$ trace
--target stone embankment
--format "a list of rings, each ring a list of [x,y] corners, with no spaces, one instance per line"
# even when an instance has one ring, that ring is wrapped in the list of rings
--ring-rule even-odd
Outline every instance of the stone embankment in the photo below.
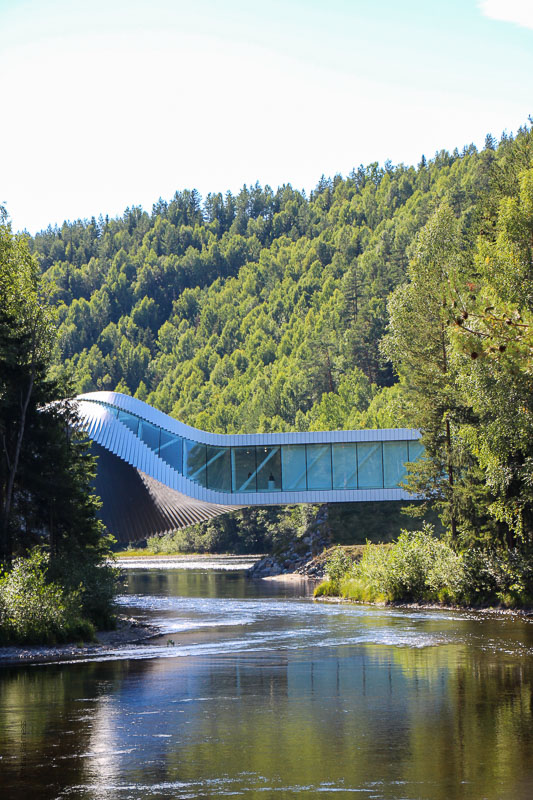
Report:
[[[324,571],[324,567],[323,552],[314,557],[310,552],[303,555],[293,552],[289,552],[279,556],[275,555],[266,556],[249,569],[247,574],[253,578],[261,578],[272,577],[287,574],[297,574],[318,579],[323,577]]]
[[[287,574],[297,574],[321,580],[325,577],[325,565],[336,549],[341,548],[352,561],[360,561],[365,545],[353,545],[345,546],[333,545],[326,540],[321,542],[322,548],[320,552],[314,556],[308,552],[305,556],[300,557],[295,553],[296,558],[286,557],[267,556],[257,562],[247,573],[252,577],[261,578]]]
[[[264,557],[253,565],[247,572],[251,578],[264,578],[287,574],[297,574],[318,579],[323,577],[325,560],[324,555],[331,542],[331,534],[328,523],[328,505],[323,505],[320,509],[315,520],[303,537],[295,537],[292,543],[281,552]]]

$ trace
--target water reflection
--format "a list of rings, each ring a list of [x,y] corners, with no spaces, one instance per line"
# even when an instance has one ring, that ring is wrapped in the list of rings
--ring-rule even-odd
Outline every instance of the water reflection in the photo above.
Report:
[[[197,798],[245,795],[254,798],[355,794],[369,798],[433,800],[528,799],[533,793],[532,662],[532,626],[528,621],[442,613],[389,611],[339,606],[322,606],[282,595],[261,597],[261,587],[251,587],[247,597],[238,581],[178,580],[181,592],[189,584],[194,599],[201,581],[221,592],[202,596],[206,615],[217,606],[249,606],[252,620],[239,634],[243,642],[249,634],[269,643],[277,629],[282,646],[235,651],[227,645],[237,637],[238,623],[225,638],[216,630],[206,635],[215,648],[209,655],[3,669],[0,681],[0,739],[2,798],[23,798],[29,793],[41,798]],[[190,598],[171,595],[172,581],[138,575],[129,580],[133,598],[154,598],[163,584],[160,602],[191,603]],[[190,632],[190,651],[204,636],[199,629]],[[167,654],[162,641],[158,652]]]

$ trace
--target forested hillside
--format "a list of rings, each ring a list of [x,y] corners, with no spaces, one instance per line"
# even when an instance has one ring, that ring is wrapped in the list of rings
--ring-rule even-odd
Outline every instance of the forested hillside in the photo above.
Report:
[[[187,423],[212,431],[231,432],[397,425],[405,421],[391,365],[380,356],[379,344],[387,325],[387,297],[404,280],[414,237],[444,200],[451,206],[469,240],[493,225],[500,197],[515,193],[518,173],[527,163],[530,134],[525,128],[514,138],[505,136],[498,145],[489,136],[481,153],[473,145],[453,154],[443,151],[414,167],[372,164],[353,171],[348,178],[322,179],[309,198],[287,185],[274,192],[268,187],[244,187],[237,196],[212,194],[203,202],[196,191],[177,193],[169,203],[159,200],[150,214],[138,208],[128,209],[122,218],[79,221],[37,234],[31,242],[59,310],[60,330],[58,360],[72,367],[78,391],[116,389],[137,395]]]
[[[409,426],[421,428],[427,457],[411,470],[412,490],[431,500],[454,539],[513,543],[533,537],[533,479],[531,354],[533,350],[533,274],[531,254],[533,235],[533,133],[527,126],[497,142],[489,135],[481,152],[472,145],[451,154],[443,151],[413,167],[374,164],[354,170],[347,178],[322,179],[309,197],[291,188],[244,187],[237,196],[212,194],[203,201],[195,190],[177,193],[169,203],[160,200],[149,214],[139,208],[128,209],[121,219],[80,221],[40,233],[30,242],[57,310],[60,336],[55,362],[71,369],[78,392],[108,388],[132,393],[193,426],[216,432],[233,432]]]

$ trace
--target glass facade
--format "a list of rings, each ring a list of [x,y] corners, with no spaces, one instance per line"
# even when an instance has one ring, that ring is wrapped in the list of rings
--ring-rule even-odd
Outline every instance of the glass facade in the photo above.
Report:
[[[374,488],[378,487],[383,488],[383,466],[382,443],[357,443],[357,457],[358,489]]]
[[[160,437],[161,429],[152,424],[140,419],[137,435],[148,447],[156,453],[159,453]]]
[[[185,439],[183,441],[183,474],[188,478],[198,483],[203,486],[206,486],[206,475],[207,471],[206,462],[206,445]]]
[[[404,479],[406,472],[404,465],[408,460],[408,449],[407,442],[403,441],[397,441],[393,442],[383,442],[383,460],[384,488],[394,488]]]
[[[133,415],[121,410],[118,410],[117,417],[119,421],[132,431],[136,435],[137,435],[140,419]]]
[[[211,446],[207,446],[206,453],[207,461],[206,468],[207,466],[206,476],[207,486],[211,489],[224,492],[231,492],[231,469],[230,448]]]
[[[257,470],[257,491],[280,491],[282,486],[281,469],[281,446],[259,446],[256,448]]]
[[[231,465],[232,487],[233,492],[257,492],[257,474],[256,451],[256,447],[235,447],[231,449]]]
[[[310,444],[305,446],[306,450],[307,482],[307,488],[311,490],[332,489],[332,475],[331,448],[331,444]]]
[[[357,489],[357,456],[356,451],[357,447],[357,443],[337,443],[332,445],[332,477],[333,489]]]
[[[415,440],[415,441],[408,441],[409,462],[415,461],[423,456],[424,451],[424,447],[420,442]]]
[[[162,428],[161,433],[159,451],[159,456],[174,469],[183,474],[183,439],[170,433]]]
[[[282,453],[282,488],[284,491],[307,490],[306,473],[306,450],[305,445],[284,445],[281,447]]]
[[[408,441],[235,446],[230,447],[206,445],[181,437],[142,419],[135,415],[104,403],[125,426],[171,467],[199,485],[217,491],[228,493],[395,488],[406,478],[406,462],[415,461],[423,455],[424,449],[418,440]]]

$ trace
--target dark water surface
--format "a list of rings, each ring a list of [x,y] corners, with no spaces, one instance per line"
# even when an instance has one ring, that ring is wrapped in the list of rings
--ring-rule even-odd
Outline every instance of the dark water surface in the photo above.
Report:
[[[248,797],[252,798],[327,797],[388,798],[396,800],[529,799],[533,797],[533,623],[524,619],[442,611],[408,611],[316,603],[302,595],[302,586],[247,580],[242,573],[203,570],[130,570],[122,605],[131,612],[146,615],[160,627],[161,636],[142,645],[122,647],[82,662],[0,669],[0,800],[55,798],[127,799]]]

